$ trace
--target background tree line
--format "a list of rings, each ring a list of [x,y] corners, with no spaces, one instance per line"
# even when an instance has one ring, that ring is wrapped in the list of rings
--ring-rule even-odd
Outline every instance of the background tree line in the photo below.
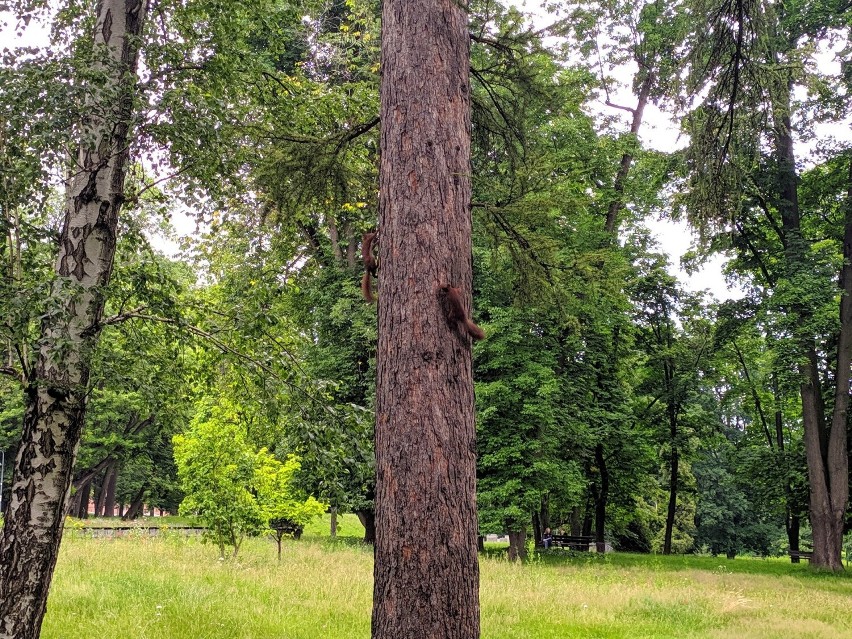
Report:
[[[531,26],[518,11],[491,1],[473,2],[469,11],[474,315],[488,337],[474,348],[479,532],[509,532],[512,556],[524,556],[528,539],[558,525],[624,550],[767,554],[813,547],[815,564],[838,571],[848,520],[848,399],[851,346],[849,257],[852,250],[852,163],[847,140],[819,137],[820,126],[848,118],[848,65],[827,73],[820,56],[848,57],[849,7],[840,3],[701,2],[559,3],[546,27]],[[375,537],[374,423],[377,351],[376,311],[359,297],[361,235],[376,226],[380,150],[379,85],[380,3],[366,0],[144,3],[63,4],[58,12],[45,2],[9,2],[11,25],[46,19],[52,26],[49,46],[4,52],[0,72],[1,346],[0,443],[7,452],[6,531],[0,593],[21,593],[28,571],[13,544],[26,538],[27,490],[53,494],[42,518],[53,522],[31,547],[46,549],[39,580],[48,585],[65,512],[85,514],[91,496],[99,514],[138,517],[143,504],[174,511],[182,499],[172,447],[214,402],[236,416],[241,439],[284,462],[296,455],[295,486],[339,511],[358,512],[370,542]],[[725,276],[745,293],[725,302],[683,288],[644,222],[654,215],[688,220],[698,239],[684,263],[694,269],[715,254],[726,256]],[[689,143],[668,153],[642,147],[646,108],[650,103],[670,114]],[[154,238],[172,233],[170,218],[189,214],[198,227],[168,256]],[[46,584],[21,623],[37,632]],[[108,11],[125,14],[127,28],[103,34]],[[26,464],[52,462],[62,477]],[[797,159],[797,145],[809,142],[808,163]],[[108,37],[120,37],[124,55],[116,57]]]

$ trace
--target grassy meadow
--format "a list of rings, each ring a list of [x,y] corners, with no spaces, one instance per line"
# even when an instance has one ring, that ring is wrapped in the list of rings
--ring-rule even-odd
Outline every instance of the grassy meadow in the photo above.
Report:
[[[261,539],[247,540],[237,561],[219,561],[215,547],[175,533],[156,537],[139,534],[115,539],[91,538],[70,528],[62,547],[42,633],[43,639],[161,639],[356,639],[369,637],[372,584],[372,551],[353,541],[362,529],[355,518],[341,518],[341,534],[353,536],[333,542],[327,539],[327,521],[314,524],[300,542],[286,542],[281,563],[276,563],[274,542]],[[603,556],[552,551],[522,566],[510,564],[494,549],[481,559],[482,636],[487,639],[610,638],[852,638],[852,575],[825,575],[778,560],[646,556],[614,553]]]

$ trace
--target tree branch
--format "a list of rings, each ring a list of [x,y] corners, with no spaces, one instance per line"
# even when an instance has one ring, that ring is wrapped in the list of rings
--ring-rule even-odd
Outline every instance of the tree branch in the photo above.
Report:
[[[510,46],[500,42],[495,39],[471,33],[470,35],[470,39],[475,42],[486,45],[503,52],[506,53],[514,54],[514,50]]]
[[[370,121],[357,125],[343,135],[336,145],[335,152],[336,153],[340,152],[345,145],[358,137],[368,132],[380,123],[380,117],[377,116]]]
[[[299,392],[313,402],[317,403],[333,414],[330,408],[302,387],[282,377],[270,367],[262,362],[230,346],[209,332],[174,318],[151,315],[143,313],[144,306],[134,310],[125,312],[102,321],[101,325],[114,324],[133,319],[137,319],[171,325],[184,330],[211,343],[222,352],[230,354],[240,360],[258,368],[277,381],[294,390]],[[288,356],[293,357],[285,350]]]
[[[84,474],[72,481],[72,485],[77,491],[93,479],[96,475],[113,461],[115,460],[112,451],[110,454],[93,467],[84,472]]]
[[[9,366],[10,367],[0,367],[0,374],[5,375],[12,377],[23,384],[26,382],[26,377],[24,374],[13,367]]]
[[[522,139],[522,134],[516,130],[513,126],[509,117],[501,104],[498,96],[490,84],[477,69],[471,68],[470,72],[482,85],[489,97],[492,103],[508,129],[516,139]]]
[[[138,201],[143,193],[157,185],[177,177],[190,170],[195,166],[195,162],[191,162],[174,173],[158,179],[146,185],[141,189],[130,197],[126,198],[128,203],[134,203]]]
[[[607,99],[604,103],[609,107],[626,111],[632,114],[635,114],[635,109],[631,107],[624,106],[616,104]],[[607,93],[608,95],[608,90]]]
[[[147,308],[143,305],[131,310],[101,320],[98,325],[99,328],[106,326],[118,324],[128,320],[137,318],[139,314]]]

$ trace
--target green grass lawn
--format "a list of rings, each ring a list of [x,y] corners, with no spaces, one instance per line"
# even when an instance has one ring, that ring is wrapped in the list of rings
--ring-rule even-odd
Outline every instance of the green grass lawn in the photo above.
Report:
[[[276,563],[274,542],[261,539],[247,540],[237,561],[218,561],[216,548],[176,533],[154,538],[139,534],[115,539],[91,539],[69,530],[60,555],[42,635],[44,639],[172,638],[177,639],[356,639],[369,637],[372,584],[372,551],[353,541],[363,532],[355,518],[341,518],[341,541],[328,541],[328,519],[309,528],[301,542],[286,542],[281,563]],[[499,550],[481,558],[482,637],[491,639],[624,638],[852,638],[852,576],[825,575],[779,560],[644,556],[614,553],[603,556],[550,552],[525,565],[510,565]]]

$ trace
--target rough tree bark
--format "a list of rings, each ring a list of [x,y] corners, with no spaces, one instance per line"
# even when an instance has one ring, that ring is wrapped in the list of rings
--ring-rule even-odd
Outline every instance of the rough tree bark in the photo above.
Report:
[[[139,40],[146,11],[144,0],[103,0],[97,3],[95,46],[104,52],[94,64],[105,80],[91,95],[74,173],[69,182],[55,278],[48,312],[43,320],[39,354],[27,385],[27,401],[21,443],[15,464],[10,501],[5,514],[6,523],[0,543],[0,639],[34,639],[38,637],[61,538],[64,513],[68,501],[74,461],[84,419],[90,355],[97,342],[104,303],[103,292],[111,274],[116,242],[117,217],[123,200],[125,169],[128,158],[128,136],[133,108]]]
[[[373,639],[469,639],[479,637],[479,625],[474,406],[470,338],[443,311],[439,288],[448,285],[460,288],[468,309],[471,297],[470,128],[469,45],[468,20],[463,4],[452,0],[385,0],[383,7],[379,234],[381,294],[379,298],[379,334],[377,370],[375,587],[372,626]]]
[[[789,548],[791,556],[791,563],[798,564],[800,560],[799,556],[792,554],[800,551],[800,517],[795,514],[791,514],[789,506],[785,510],[785,528],[787,535]]]

